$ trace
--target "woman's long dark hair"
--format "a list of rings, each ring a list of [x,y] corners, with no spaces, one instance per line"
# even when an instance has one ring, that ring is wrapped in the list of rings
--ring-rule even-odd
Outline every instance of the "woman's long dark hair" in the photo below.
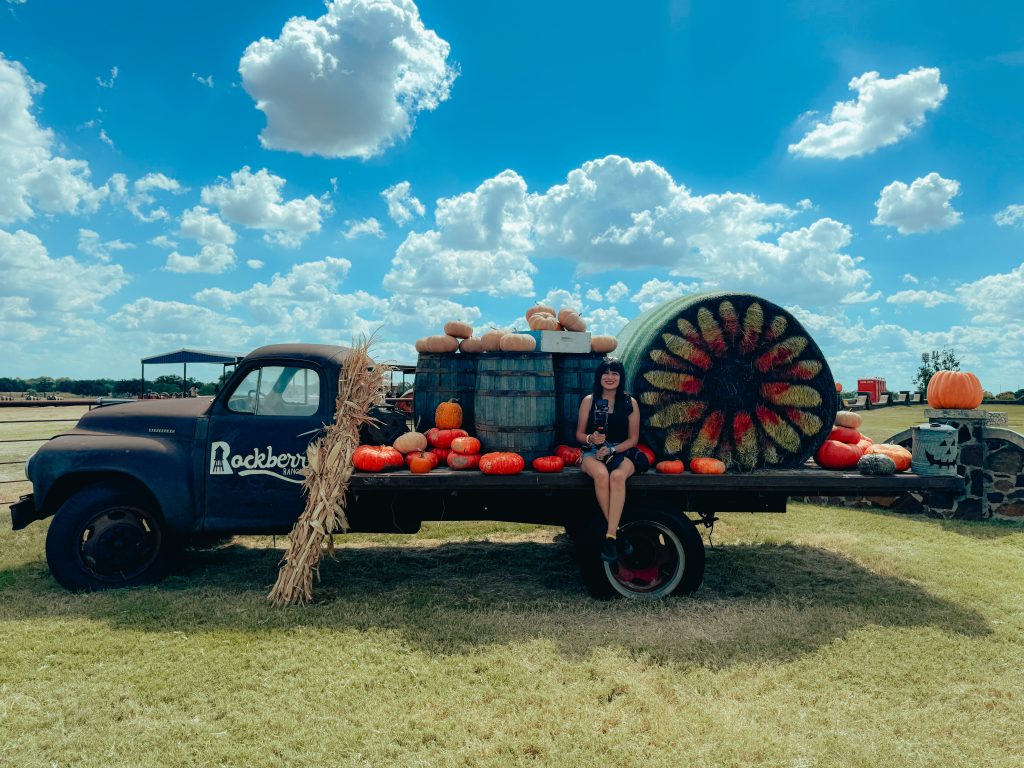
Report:
[[[592,393],[592,408],[596,406],[597,401],[602,398],[604,389],[601,383],[601,377],[607,371],[617,372],[620,377],[615,396],[614,410],[627,413],[631,411],[630,397],[625,390],[625,382],[626,376],[622,363],[616,359],[605,358],[596,369]]]

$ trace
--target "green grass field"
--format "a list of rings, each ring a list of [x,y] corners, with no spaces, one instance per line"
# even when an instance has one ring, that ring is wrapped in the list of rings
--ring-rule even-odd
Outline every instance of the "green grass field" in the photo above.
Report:
[[[338,558],[324,563],[313,606],[274,610],[264,598],[276,575],[284,541],[263,537],[238,538],[217,549],[188,551],[169,579],[156,586],[99,594],[68,594],[55,585],[44,562],[45,521],[18,533],[0,528],[0,766],[674,766],[1019,766],[1024,749],[1024,529],[1003,524],[949,522],[877,512],[794,504],[786,515],[725,514],[715,529],[705,585],[693,599],[671,599],[654,605],[590,600],[579,581],[568,542],[558,529],[485,523],[429,525],[417,536],[340,536]],[[914,408],[866,412],[864,432],[879,439],[923,419]]]

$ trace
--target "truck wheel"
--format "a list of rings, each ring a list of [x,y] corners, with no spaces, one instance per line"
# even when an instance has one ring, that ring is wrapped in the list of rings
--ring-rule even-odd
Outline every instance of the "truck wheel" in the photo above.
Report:
[[[619,597],[635,599],[658,599],[673,595],[692,595],[704,581],[705,553],[702,539],[694,524],[681,513],[638,510],[634,513],[626,512],[619,534],[619,560],[614,563],[605,563],[599,555],[606,528],[603,519],[595,521],[587,535],[577,541],[577,555],[583,580],[591,595],[600,599]]]
[[[96,590],[136,585],[156,581],[164,576],[170,564],[173,550],[168,532],[157,514],[135,494],[115,487],[96,485],[72,495],[58,510],[48,530],[46,542],[46,556],[51,573],[60,584],[70,590]]]

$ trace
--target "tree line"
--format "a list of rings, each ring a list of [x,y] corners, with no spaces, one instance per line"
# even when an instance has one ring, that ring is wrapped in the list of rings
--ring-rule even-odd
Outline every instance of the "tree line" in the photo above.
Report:
[[[0,392],[20,392],[32,394],[61,393],[77,395],[85,397],[116,396],[138,396],[141,392],[142,382],[140,378],[120,379],[101,378],[97,379],[74,379],[66,377],[56,378],[44,376],[24,379],[17,377],[0,377]],[[146,381],[146,392],[166,392],[170,394],[181,393],[183,389],[182,377],[175,375],[163,375]],[[185,391],[195,387],[200,395],[213,395],[224,377],[212,382],[202,382],[190,376],[184,383]]]

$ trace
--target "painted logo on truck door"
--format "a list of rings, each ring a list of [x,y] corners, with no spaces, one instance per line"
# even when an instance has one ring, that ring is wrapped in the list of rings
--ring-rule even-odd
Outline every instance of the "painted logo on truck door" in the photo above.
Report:
[[[211,446],[209,475],[233,475],[244,476],[256,474],[268,475],[291,483],[302,483],[304,479],[302,471],[308,464],[304,453],[275,452],[273,446],[267,445],[266,449],[254,448],[246,453],[232,453],[232,446],[227,441],[214,441]]]

